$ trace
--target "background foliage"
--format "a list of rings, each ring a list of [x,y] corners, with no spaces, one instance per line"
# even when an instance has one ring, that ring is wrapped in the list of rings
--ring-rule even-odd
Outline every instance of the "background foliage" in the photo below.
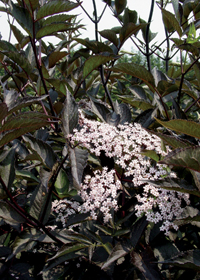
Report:
[[[16,45],[4,40],[0,41],[1,87],[0,100],[0,270],[1,279],[96,279],[187,279],[199,279],[200,264],[199,223],[200,172],[199,149],[200,129],[199,119],[200,81],[200,45],[198,33],[200,18],[200,1],[190,0],[161,0],[156,3],[160,8],[165,28],[167,48],[163,50],[163,43],[152,43],[156,35],[150,30],[155,0],[151,1],[148,23],[141,19],[136,6],[134,11],[128,9],[126,0],[105,1],[105,8],[101,15],[97,17],[96,0],[92,1],[94,9],[94,18],[90,18],[94,25],[96,40],[85,39],[80,36],[84,24],[76,21],[76,7],[81,6],[81,1],[41,0],[18,0],[17,2],[1,1],[0,11],[8,14],[10,29],[16,39]],[[96,220],[92,220],[89,213],[81,213],[75,207],[83,202],[77,192],[85,176],[104,166],[117,168],[112,161],[102,156],[97,157],[78,146],[71,145],[67,137],[78,125],[78,109],[82,109],[87,118],[116,125],[125,122],[141,124],[144,128],[160,137],[165,145],[169,145],[173,151],[162,159],[162,163],[169,165],[177,175],[177,179],[169,181],[164,178],[153,183],[158,187],[190,194],[190,204],[186,209],[182,218],[176,221],[179,231],[171,230],[168,236],[159,230],[160,224],[149,223],[144,216],[137,218],[134,208],[137,203],[135,196],[142,188],[135,190],[133,183],[121,174],[122,189],[119,194],[119,211],[112,214],[112,218],[108,224],[104,224],[101,216]],[[105,30],[98,30],[98,24],[103,16],[105,9],[110,9],[119,22],[119,26]],[[130,38],[138,50],[137,55],[123,55],[121,50],[125,41]],[[45,36],[56,36],[60,41],[56,46],[44,42]],[[173,57],[180,53],[180,60],[176,63]],[[168,11],[168,5],[173,5],[174,13]],[[58,211],[53,211],[56,204],[62,205]],[[137,39],[140,31],[144,39]],[[15,26],[16,21],[22,29]]]

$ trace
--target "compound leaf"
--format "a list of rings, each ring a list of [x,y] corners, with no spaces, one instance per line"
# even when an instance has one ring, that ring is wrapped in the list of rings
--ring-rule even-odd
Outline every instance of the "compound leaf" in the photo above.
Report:
[[[54,0],[53,1],[47,2],[39,9],[37,15],[37,19],[40,19],[51,15],[55,15],[55,14],[63,12],[67,12],[79,6],[81,4],[79,3],[74,3],[70,1]]]

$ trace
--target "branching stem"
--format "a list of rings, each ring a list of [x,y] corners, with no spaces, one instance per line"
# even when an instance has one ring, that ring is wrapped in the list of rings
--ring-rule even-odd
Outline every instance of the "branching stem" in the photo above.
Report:
[[[51,197],[55,183],[58,175],[66,160],[68,156],[68,153],[63,159],[59,166],[55,172],[52,177],[52,182],[50,187],[49,188],[48,194],[47,197],[43,211],[41,216],[40,221],[42,223],[44,219],[48,206],[51,199]]]
[[[1,184],[3,189],[7,195],[10,200],[9,202],[8,198],[6,201],[10,207],[12,207],[21,217],[25,219],[27,223],[35,227],[37,227],[41,229],[53,240],[59,244],[61,245],[65,244],[63,242],[55,237],[42,223],[33,217],[28,213],[20,206],[17,203],[8,189],[1,176],[0,177],[0,182]]]

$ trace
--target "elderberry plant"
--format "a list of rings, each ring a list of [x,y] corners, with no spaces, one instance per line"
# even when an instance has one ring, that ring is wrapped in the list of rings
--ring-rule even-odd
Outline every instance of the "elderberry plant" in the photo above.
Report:
[[[10,29],[9,40],[1,38],[0,43],[0,222],[0,279],[52,280],[109,279],[148,279],[160,280],[167,279],[199,279],[200,267],[199,263],[200,253],[199,229],[200,225],[200,146],[199,102],[200,82],[199,68],[200,50],[198,31],[200,16],[199,1],[189,0],[157,1],[166,38],[163,42],[156,42],[156,33],[151,30],[154,14],[155,0],[141,2],[149,3],[149,17],[145,20],[137,11],[137,6],[132,11],[127,0],[72,0],[29,0],[7,1],[1,0],[0,13],[6,13]],[[94,25],[95,40],[83,37],[82,30],[84,21],[78,21],[78,6]],[[104,14],[108,9],[118,21],[118,26],[112,29]],[[138,55],[122,50],[127,39],[131,41],[137,50]],[[107,21],[107,29],[99,31],[99,21]],[[58,43],[47,43],[48,36],[57,38]],[[86,6],[91,4],[94,10],[91,16]],[[96,3],[102,3],[102,10],[97,7]],[[15,35],[16,43],[9,41]],[[180,56],[175,63],[174,56]]]

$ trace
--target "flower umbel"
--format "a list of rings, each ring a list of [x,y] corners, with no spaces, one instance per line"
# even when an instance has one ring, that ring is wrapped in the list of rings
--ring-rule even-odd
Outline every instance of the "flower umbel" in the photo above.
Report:
[[[84,202],[79,209],[82,212],[90,212],[91,217],[95,220],[97,219],[97,212],[100,211],[103,215],[104,223],[108,222],[111,217],[110,211],[112,208],[116,211],[118,209],[116,197],[117,197],[117,192],[121,187],[120,181],[115,179],[115,170],[108,171],[105,166],[102,171],[96,170],[93,177],[89,175],[85,176],[84,184],[81,185],[81,189],[79,193],[82,198]]]
[[[79,131],[76,128],[73,135],[67,135],[72,144],[80,143],[78,144],[97,156],[103,151],[106,157],[114,158],[115,164],[121,167],[124,171],[124,176],[131,176],[134,187],[143,186],[143,193],[136,196],[138,203],[136,207],[137,217],[145,213],[147,220],[156,223],[162,220],[163,224],[161,228],[167,235],[171,227],[177,230],[177,226],[173,223],[173,219],[180,217],[183,210],[181,203],[183,199],[188,205],[189,201],[189,194],[182,194],[178,192],[160,189],[155,187],[147,182],[149,180],[157,180],[166,177],[175,177],[176,175],[172,172],[167,172],[167,166],[155,162],[152,165],[152,160],[143,154],[144,150],[154,150],[158,156],[165,156],[170,149],[168,148],[167,152],[163,151],[161,147],[161,139],[155,135],[151,134],[137,123],[112,126],[106,123],[102,123],[88,119],[80,112],[79,122],[81,127]],[[109,171],[104,168],[102,174],[97,170],[94,177],[86,176],[82,189],[80,194],[84,202],[82,207],[82,211],[90,211],[93,220],[97,218],[97,208],[104,214],[104,222],[109,221],[109,212],[111,208],[117,209],[116,192],[119,188],[118,182],[114,182],[114,170]]]

